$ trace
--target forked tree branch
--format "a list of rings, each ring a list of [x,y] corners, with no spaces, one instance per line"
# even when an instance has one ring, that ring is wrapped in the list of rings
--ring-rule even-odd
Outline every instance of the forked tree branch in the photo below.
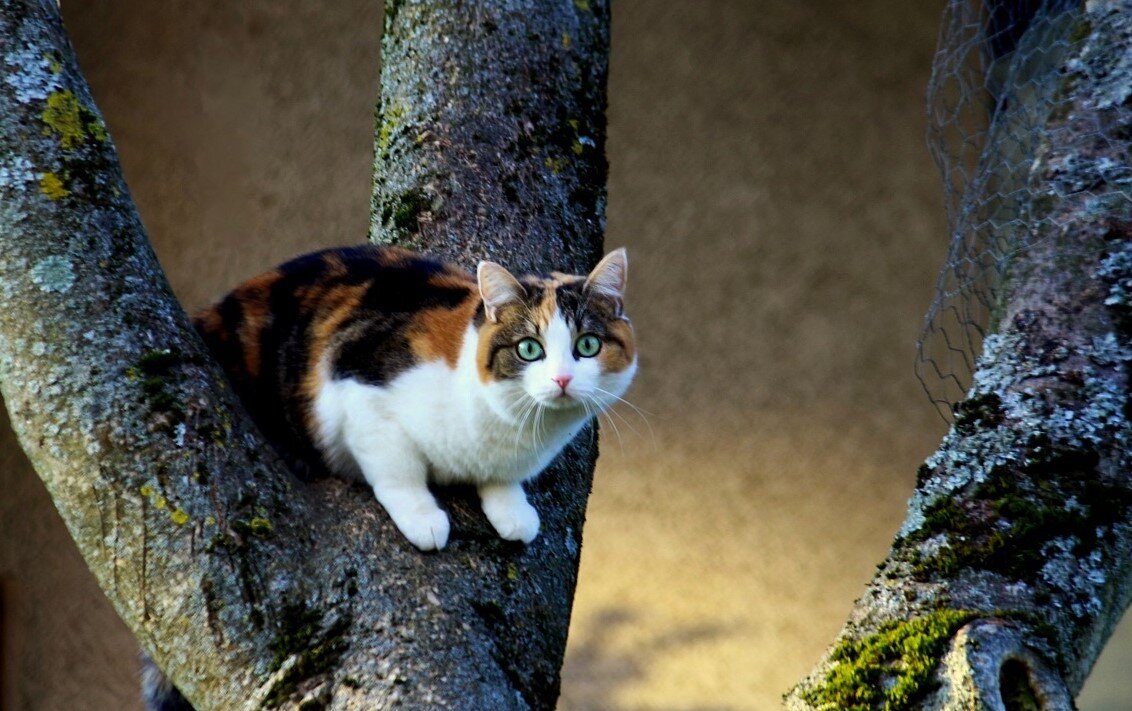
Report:
[[[78,68],[54,0],[0,0],[0,379],[16,433],[101,587],[145,648],[199,710],[275,707],[383,708],[397,701],[416,707],[516,709],[553,707],[557,694],[595,448],[590,433],[582,436],[534,486],[533,502],[542,515],[542,535],[529,547],[499,541],[463,491],[441,495],[453,514],[454,540],[440,554],[422,555],[403,540],[369,492],[333,479],[305,485],[292,479],[246,417],[170,292],[123,181],[112,141]],[[377,167],[376,236],[430,249],[468,264],[489,254],[518,267],[584,269],[600,252],[604,203],[604,105],[609,13],[605,1],[567,3],[389,3]]]

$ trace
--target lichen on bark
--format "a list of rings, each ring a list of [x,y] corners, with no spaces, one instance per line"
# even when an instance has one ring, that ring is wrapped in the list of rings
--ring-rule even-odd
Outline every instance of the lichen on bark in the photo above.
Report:
[[[1001,708],[1007,696],[1041,709],[1068,708],[1132,596],[1132,430],[1128,368],[1132,360],[1127,301],[1132,255],[1132,180],[1113,166],[1128,165],[1131,157],[1132,79],[1126,68],[1132,40],[1132,5],[1126,0],[1087,3],[1080,23],[1061,23],[1061,32],[1083,27],[1054,80],[1061,82],[1066,105],[1051,113],[1038,140],[1037,158],[1017,184],[1026,185],[1031,219],[1025,248],[1014,257],[1000,291],[996,331],[986,337],[967,398],[956,406],[952,428],[920,471],[904,523],[889,554],[853,610],[833,649],[786,698],[789,709],[828,708],[828,693],[851,658],[857,678],[886,690],[899,683],[894,669],[856,654],[868,641],[913,620],[963,612],[967,621],[952,631],[950,645],[935,648],[932,680],[902,701],[875,702],[863,686],[838,698],[859,698],[837,708]]]
[[[424,556],[403,539],[367,490],[333,479],[302,484],[287,472],[250,422],[170,292],[123,181],[111,138],[79,71],[54,1],[0,0],[0,299],[0,379],[15,431],[100,585],[141,644],[198,709],[294,707],[344,709],[395,705],[506,709],[550,708],[555,704],[596,448],[589,428],[530,489],[543,523],[541,535],[528,547],[499,540],[466,490],[442,491],[455,530],[447,550]],[[397,39],[382,65],[392,80],[443,100],[437,111],[448,122],[425,124],[416,105],[406,118],[430,131],[423,139],[392,126],[384,137],[404,166],[387,156],[378,160],[377,180],[404,197],[390,212],[394,229],[416,233],[408,243],[466,262],[492,253],[517,267],[585,269],[597,259],[601,247],[605,70],[608,50],[608,8],[603,2],[563,8],[531,3],[436,5],[426,14],[423,2],[391,3],[389,25]],[[486,111],[495,90],[508,85],[515,117],[567,114],[593,142],[593,154],[547,179],[541,152],[496,157],[450,117]],[[553,26],[577,38],[545,89],[528,94],[519,84],[539,80],[550,51],[516,52]],[[419,148],[449,178],[438,190],[411,169]],[[445,65],[460,71],[412,63],[417,55],[439,56],[446,46],[464,54]],[[519,175],[526,204],[507,200],[497,178]],[[476,34],[492,23],[520,45],[481,43]],[[443,234],[422,229],[425,209],[440,212],[443,201]],[[523,230],[503,231],[480,218],[483,210]],[[545,191],[550,208],[529,208]]]

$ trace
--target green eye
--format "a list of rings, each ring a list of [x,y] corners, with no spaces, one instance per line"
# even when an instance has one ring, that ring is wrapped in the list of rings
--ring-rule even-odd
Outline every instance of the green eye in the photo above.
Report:
[[[595,356],[600,352],[602,344],[601,339],[595,335],[591,334],[584,334],[578,338],[575,344],[575,348],[578,355],[588,358]]]
[[[525,338],[517,344],[516,349],[518,356],[525,361],[535,361],[543,357],[544,350],[540,342],[533,338]]]

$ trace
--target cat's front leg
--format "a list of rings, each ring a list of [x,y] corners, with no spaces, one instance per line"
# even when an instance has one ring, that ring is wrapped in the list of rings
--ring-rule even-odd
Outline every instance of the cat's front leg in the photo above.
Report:
[[[450,529],[449,517],[437,504],[427,485],[427,464],[413,443],[395,423],[387,421],[376,427],[372,421],[361,422],[348,420],[343,429],[345,445],[357,463],[365,479],[372,487],[378,500],[401,532],[414,546],[423,551],[442,549],[446,545]]]
[[[490,522],[502,538],[530,543],[538,535],[540,523],[538,513],[528,501],[520,482],[505,484],[483,484],[478,487],[478,492],[481,498],[482,509]]]

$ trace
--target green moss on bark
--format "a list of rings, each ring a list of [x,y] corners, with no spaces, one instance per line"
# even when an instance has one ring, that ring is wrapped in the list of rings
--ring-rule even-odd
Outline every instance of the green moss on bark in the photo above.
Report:
[[[1096,477],[1097,454],[1091,451],[1052,447],[1044,437],[1030,447],[1031,457],[1021,469],[1001,467],[991,471],[986,480],[974,487],[970,497],[942,497],[925,509],[923,527],[907,537],[907,543],[919,543],[938,535],[946,535],[946,543],[933,555],[912,554],[913,576],[922,581],[936,576],[949,577],[965,569],[994,570],[1023,580],[1033,580],[1047,561],[1044,546],[1056,539],[1073,539],[1075,553],[1083,554],[1095,548],[1099,533],[1127,516],[1132,504],[1132,493],[1123,486],[1107,484]]]
[[[424,212],[431,210],[431,201],[422,189],[412,189],[392,198],[382,206],[382,218],[383,222],[390,225],[400,234],[410,234],[417,231],[419,220]]]
[[[868,711],[874,709],[897,711],[915,708],[915,703],[935,688],[932,677],[954,634],[965,624],[981,616],[978,612],[967,610],[941,610],[907,621],[894,621],[885,624],[875,633],[858,640],[844,640],[834,647],[831,654],[832,666],[821,683],[803,692],[803,699],[815,708],[845,711]]]
[[[270,667],[273,672],[283,669],[288,660],[294,659],[262,703],[263,708],[277,708],[298,692],[303,682],[332,671],[348,646],[347,635],[351,621],[350,616],[342,616],[323,628],[325,613],[311,607],[304,601],[285,606],[280,617],[280,624],[271,647],[274,656]]]
[[[180,353],[172,349],[156,349],[145,352],[134,365],[126,369],[126,375],[128,379],[139,383],[142,393],[152,412],[168,415],[163,421],[164,429],[184,419],[185,413],[182,395],[175,390],[175,370],[182,362]]]

